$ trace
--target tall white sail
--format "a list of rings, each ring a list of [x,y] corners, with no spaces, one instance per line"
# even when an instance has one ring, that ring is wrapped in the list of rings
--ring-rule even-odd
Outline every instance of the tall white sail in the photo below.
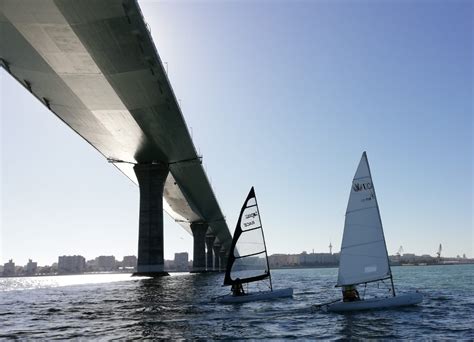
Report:
[[[353,180],[348,204],[346,212],[343,238],[342,242],[337,286],[352,285],[375,281],[392,277],[391,273],[386,246],[379,210],[366,153],[364,151]]]

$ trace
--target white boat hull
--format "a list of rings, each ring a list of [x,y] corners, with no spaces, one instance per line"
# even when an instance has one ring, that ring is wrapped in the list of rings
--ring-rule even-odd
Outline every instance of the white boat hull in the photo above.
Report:
[[[332,304],[325,305],[324,307],[327,311],[336,312],[347,312],[364,310],[385,309],[393,308],[418,304],[422,302],[423,298],[422,294],[417,292],[413,292],[411,293],[403,294],[398,296],[385,298],[374,298],[363,300],[351,302],[344,302],[340,301]]]
[[[241,296],[235,296],[231,294],[220,297],[216,299],[217,302],[229,304],[236,303],[240,303],[256,301],[268,300],[286,297],[293,297],[293,288],[287,288],[285,289],[281,289],[270,291],[257,292],[248,294]]]

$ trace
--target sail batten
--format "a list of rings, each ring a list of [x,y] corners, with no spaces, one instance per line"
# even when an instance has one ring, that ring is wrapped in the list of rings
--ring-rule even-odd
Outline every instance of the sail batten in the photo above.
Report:
[[[381,242],[382,241],[384,240],[375,240],[377,241],[373,241],[362,243],[346,246],[341,248],[341,250],[344,249],[360,246],[368,245]]]
[[[363,177],[353,178],[353,181],[364,179],[370,178],[370,176],[361,176]]]
[[[224,280],[224,285],[233,285],[239,283],[247,283],[265,279],[270,277],[270,273],[268,265],[267,253],[264,238],[263,230],[255,194],[253,186],[252,187],[242,207],[236,227],[229,254],[225,277]]]
[[[239,259],[249,257],[265,253],[265,251],[261,251],[263,252],[259,252],[255,253],[242,256],[237,256],[234,258]]]
[[[372,178],[366,154],[364,151],[361,159],[353,179],[346,213],[343,238],[342,242],[337,286],[352,285],[376,281],[386,279],[391,277],[391,273],[381,219]]]
[[[258,229],[262,229],[262,226],[259,226],[251,229],[247,229],[246,232],[247,232]]]
[[[346,215],[359,211],[367,210],[377,208],[376,206],[372,207],[369,207],[365,208],[355,209],[351,211],[347,211],[346,214]]]

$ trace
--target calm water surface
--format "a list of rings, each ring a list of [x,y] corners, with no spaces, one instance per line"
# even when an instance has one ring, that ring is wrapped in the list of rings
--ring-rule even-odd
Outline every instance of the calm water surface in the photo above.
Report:
[[[338,269],[314,269],[276,270],[272,271],[275,288],[294,287],[294,298],[281,300],[233,305],[224,305],[213,302],[211,298],[227,293],[227,288],[222,288],[223,274],[178,274],[158,279],[132,278],[128,275],[93,275],[0,279],[0,338],[39,339],[67,339],[72,338],[95,339],[185,338],[246,339],[269,338],[288,339],[292,338],[319,339],[373,338],[410,339],[427,338],[474,339],[473,321],[474,313],[474,265],[459,266],[393,267],[397,292],[419,289],[425,296],[424,302],[419,306],[400,309],[342,314],[326,313],[316,309],[312,305],[337,298],[340,294],[334,287]],[[384,286],[371,285],[366,294],[381,295],[387,291]]]

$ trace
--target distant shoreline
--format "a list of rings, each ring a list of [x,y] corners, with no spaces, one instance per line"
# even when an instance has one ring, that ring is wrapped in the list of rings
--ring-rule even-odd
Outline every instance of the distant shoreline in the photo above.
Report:
[[[15,278],[38,277],[47,277],[64,276],[87,275],[98,275],[129,274],[131,278],[134,272],[122,272],[113,271],[109,272],[86,272],[82,273],[60,274],[50,274],[26,275],[0,276],[0,278]],[[389,265],[392,267],[414,267],[437,266],[451,266],[466,265],[470,265],[474,264],[474,262],[466,262],[464,263],[455,263],[433,264],[415,264]],[[300,269],[310,269],[333,268],[337,268],[339,265],[318,265],[316,266],[292,266],[272,267],[271,270]],[[172,273],[190,273],[190,271],[171,271],[169,270],[165,272]],[[223,273],[224,271],[221,272],[217,271],[213,271],[211,272],[202,272],[205,273]]]
[[[470,265],[474,264],[474,262],[467,262],[463,263],[456,263],[434,264],[405,264],[399,265],[401,264],[395,264],[389,266],[391,267],[412,267],[439,266],[449,266],[466,265]],[[270,268],[273,270],[278,269],[303,269],[324,268],[338,268],[339,265],[326,265],[324,266],[298,266],[278,267],[274,267]]]

